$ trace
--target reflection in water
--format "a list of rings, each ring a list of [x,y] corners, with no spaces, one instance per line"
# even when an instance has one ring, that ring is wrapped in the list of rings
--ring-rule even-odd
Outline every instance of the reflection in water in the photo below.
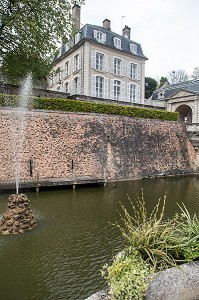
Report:
[[[110,262],[112,256],[122,249],[122,242],[119,232],[110,224],[118,221],[121,210],[120,202],[128,208],[129,204],[127,194],[134,201],[143,187],[144,191],[146,204],[149,212],[156,203],[159,197],[163,198],[167,191],[167,201],[166,212],[167,216],[172,215],[178,208],[176,203],[184,202],[191,213],[197,212],[199,215],[199,177],[179,177],[178,178],[143,180],[117,183],[117,188],[107,187],[95,187],[78,189],[74,191],[70,190],[45,191],[38,193],[27,193],[37,221],[36,229],[23,235],[15,236],[0,236],[0,266],[1,270],[0,281],[0,299],[13,300],[17,299],[26,300],[36,299],[40,300],[55,299],[79,300],[84,299],[96,291],[104,287],[105,283],[100,274],[100,270],[105,262]],[[5,209],[8,195],[0,195],[0,215]]]

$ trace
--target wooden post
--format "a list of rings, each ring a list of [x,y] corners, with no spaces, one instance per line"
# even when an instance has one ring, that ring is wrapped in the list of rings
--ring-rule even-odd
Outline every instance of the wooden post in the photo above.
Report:
[[[77,189],[76,188],[76,178],[77,180],[76,171],[76,167],[73,159],[72,161],[72,170],[73,184],[73,190]]]
[[[37,171],[36,182],[37,180],[36,188],[36,192],[39,192],[39,171]]]

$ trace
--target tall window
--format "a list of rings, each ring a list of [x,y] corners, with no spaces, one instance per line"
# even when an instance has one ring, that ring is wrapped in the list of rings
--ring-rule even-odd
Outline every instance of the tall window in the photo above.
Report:
[[[69,93],[69,83],[67,81],[65,84],[65,93]]]
[[[105,53],[100,52],[93,50],[91,52],[91,68],[92,68],[98,71],[102,72],[106,72],[110,71],[108,69],[108,55]],[[113,74],[113,71],[112,72]]]
[[[116,75],[121,75],[121,60],[116,58],[114,58],[114,72],[112,72]]]
[[[96,76],[96,97],[101,98],[103,97],[103,77],[99,76]]]
[[[140,85],[135,84],[131,83],[128,83],[127,86],[127,101],[135,103],[136,101],[136,103],[140,103]]]
[[[79,70],[80,68],[80,55],[78,54],[77,53],[74,57],[74,72]]]
[[[130,102],[135,102],[136,96],[136,85],[134,84],[130,84],[129,97]]]
[[[121,82],[117,80],[114,80],[114,100],[119,100],[120,99],[121,91]]]
[[[129,78],[135,80],[140,80],[141,72],[141,66],[139,64],[132,62],[128,62],[128,67],[127,71],[128,75]]]
[[[135,79],[137,79],[137,64],[135,64],[131,63],[130,66],[130,78]]]
[[[76,77],[74,79],[74,94],[78,94],[79,92],[79,79],[80,78]]]
[[[65,64],[65,76],[68,77],[70,75],[69,70],[69,62],[68,60]]]
[[[101,53],[96,52],[96,70],[101,71],[103,71],[103,67],[104,55]]]
[[[56,82],[60,82],[62,78],[61,77],[61,69],[59,66],[56,71]]]

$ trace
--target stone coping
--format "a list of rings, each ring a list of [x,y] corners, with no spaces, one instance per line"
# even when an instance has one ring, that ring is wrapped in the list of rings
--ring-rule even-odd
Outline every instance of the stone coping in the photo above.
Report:
[[[199,261],[183,264],[179,268],[177,267],[170,268],[164,271],[154,274],[153,278],[148,287],[144,300],[199,300]],[[109,293],[108,295],[108,290],[104,290],[95,293],[84,300],[111,300]]]

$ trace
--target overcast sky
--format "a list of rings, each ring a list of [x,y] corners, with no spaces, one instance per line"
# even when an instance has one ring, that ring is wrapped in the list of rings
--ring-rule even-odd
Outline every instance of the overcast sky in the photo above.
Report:
[[[106,18],[111,19],[111,30],[117,33],[121,33],[121,28],[127,25],[131,28],[131,39],[141,44],[144,53],[149,59],[146,63],[146,76],[157,79],[163,76],[167,76],[169,71],[180,69],[184,69],[188,74],[192,73],[194,67],[199,67],[199,0],[111,0],[85,0],[85,4],[82,8],[81,13],[81,21],[82,25],[87,23],[102,26],[102,21]]]

